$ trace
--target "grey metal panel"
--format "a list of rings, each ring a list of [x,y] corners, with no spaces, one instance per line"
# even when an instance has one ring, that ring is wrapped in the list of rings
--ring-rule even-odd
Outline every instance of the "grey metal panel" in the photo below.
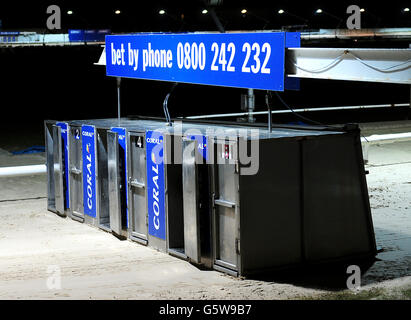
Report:
[[[108,172],[108,164],[107,131],[96,129],[97,145],[97,158],[96,165],[97,177],[96,181],[97,193],[97,220],[96,225],[105,230],[109,230],[110,223],[109,214],[109,190],[108,183],[109,185]]]
[[[286,74],[291,77],[325,79],[378,82],[385,83],[411,84],[411,49],[369,49],[347,48],[288,48],[286,56]]]
[[[197,142],[194,140],[183,140],[183,161],[182,165],[183,179],[183,199],[184,221],[184,242],[185,254],[194,262],[199,263],[201,258],[200,247],[200,240],[199,217],[197,188],[198,186],[197,178],[196,157]]]
[[[72,219],[83,221],[84,219],[83,196],[83,187],[82,164],[82,148],[81,131],[81,127],[76,127],[70,126],[68,140],[69,138],[69,167],[70,189],[70,211]]]
[[[229,208],[221,206],[217,206],[216,208],[218,228],[218,254],[219,260],[221,260],[235,266],[237,264],[236,241],[236,217],[234,208]]]
[[[109,205],[110,227],[111,230],[118,235],[120,235],[122,230],[121,217],[121,210],[119,188],[119,152],[118,135],[116,132],[108,131],[107,133],[108,155],[108,176],[109,198]]]
[[[129,184],[128,183],[129,191],[129,207],[131,227],[131,238],[134,240],[142,240],[147,241],[148,226],[147,219],[147,205],[146,170],[146,160],[145,137],[145,133],[129,133],[128,138],[128,158],[127,162],[128,166]]]
[[[365,38],[374,39],[378,38],[393,39],[411,39],[411,28],[378,28],[366,29],[363,28],[359,29],[321,29],[313,31],[301,31],[301,41],[308,41],[313,40],[315,41],[320,40],[341,39],[358,39]]]
[[[61,127],[54,125],[53,128],[53,152],[54,156],[53,161],[54,188],[56,210],[58,214],[64,215],[64,198],[63,175],[63,165],[62,148]]]
[[[53,136],[53,124],[55,124],[55,121],[51,122],[52,121],[45,121],[44,124],[45,142],[47,177],[47,199],[48,197],[47,205],[47,209],[54,212],[56,211],[55,200],[54,171],[54,159]]]
[[[239,187],[238,172],[235,164],[230,162],[237,162],[237,150],[238,144],[226,142],[214,144],[217,148],[216,156],[220,164],[216,164],[214,173],[215,193],[214,210],[215,260],[215,264],[233,269],[239,269],[238,260],[239,254],[238,250],[239,230],[239,217],[238,196]],[[224,145],[230,144],[230,154],[227,159],[223,159],[224,155]],[[226,205],[233,203],[236,205]]]

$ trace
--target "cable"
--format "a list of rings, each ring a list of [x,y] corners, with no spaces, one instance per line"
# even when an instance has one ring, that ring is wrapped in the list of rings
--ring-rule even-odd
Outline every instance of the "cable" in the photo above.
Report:
[[[327,65],[318,69],[313,70],[309,70],[297,65],[294,61],[293,64],[296,68],[309,73],[321,73],[336,66],[337,64],[341,62],[346,54],[349,54],[362,64],[370,68],[379,72],[386,73],[396,72],[407,69],[407,68],[411,67],[411,65],[400,69],[392,70],[391,69],[397,68],[403,65],[405,65],[411,63],[411,59],[392,66],[385,68],[384,69],[373,66],[367,63],[362,59],[355,55],[355,54],[348,50],[344,50],[344,52]]]
[[[291,111],[294,115],[303,120],[306,121],[319,125],[329,127],[333,127],[322,123],[305,117],[297,113],[282,99],[278,93],[278,92],[275,91],[275,93],[277,97],[284,106]],[[269,91],[269,94],[271,98],[271,91]],[[333,128],[335,128],[334,126]]]
[[[288,108],[293,114],[299,118],[303,119],[303,120],[311,122],[318,125],[324,126],[328,128],[338,129],[339,130],[340,128],[335,126],[324,124],[320,122],[310,119],[300,115],[297,113],[290,107],[286,103],[280,96],[278,93],[278,92],[275,91],[275,93],[282,104]],[[367,138],[360,132],[360,135],[368,142]],[[267,91],[269,94],[271,98],[271,91]],[[268,100],[266,97],[266,101],[268,102]]]
[[[385,73],[394,72],[400,71],[400,70],[409,68],[411,65],[402,69],[389,71],[391,69],[396,68],[402,65],[406,64],[411,63],[411,59],[408,60],[393,66],[383,69],[373,66],[365,62],[360,58],[351,52],[347,50],[347,53],[351,55],[357,60],[364,65],[368,67],[377,71]]]
[[[267,89],[267,92],[265,96],[265,101],[268,111],[268,129],[271,134],[272,131],[272,117],[271,106],[269,102],[269,92]]]
[[[345,52],[344,52],[336,58],[329,64],[321,68],[313,70],[309,70],[301,67],[299,66],[294,62],[293,63],[295,67],[306,72],[313,73],[320,73],[325,71],[333,67],[342,61],[343,57],[345,54]]]
[[[163,103],[163,112],[164,112],[167,123],[171,123],[171,119],[168,108],[168,101],[171,94],[174,90],[175,88],[178,84],[179,83],[175,82],[172,87],[170,91],[166,96]]]

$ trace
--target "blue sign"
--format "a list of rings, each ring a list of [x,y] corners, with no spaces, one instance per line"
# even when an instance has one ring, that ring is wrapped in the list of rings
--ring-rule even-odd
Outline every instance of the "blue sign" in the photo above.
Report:
[[[65,180],[64,178],[65,188],[65,204],[66,208],[70,208],[69,195],[69,164],[68,157],[69,153],[68,146],[68,127],[67,123],[65,123],[59,122],[55,124],[60,127],[61,127],[61,135],[63,142],[63,154],[64,170],[64,174]]]
[[[111,33],[112,32],[108,29],[94,30],[82,30],[70,29],[68,30],[69,40],[71,42],[81,42],[85,41],[89,42],[98,41],[100,42],[105,41],[105,36]]]
[[[1,33],[0,31],[0,35],[4,35],[8,36],[12,35],[10,36],[15,36],[20,34],[20,32],[10,31],[2,31]]]
[[[281,32],[259,33],[167,34],[152,34],[112,35],[106,36],[106,72],[108,76],[135,78],[210,85],[283,91],[284,87],[285,33]]]
[[[101,30],[97,30],[97,33],[95,41],[105,41],[105,37],[111,33],[111,30],[109,29],[99,29]]]
[[[121,148],[124,155],[124,176],[123,178],[125,182],[125,189],[124,189],[126,193],[126,202],[128,205],[128,194],[127,189],[128,191],[128,183],[127,176],[128,178],[127,171],[127,148],[126,129],[124,128],[114,127],[110,129],[112,130],[110,131],[116,132],[118,135],[118,141],[120,148]],[[129,224],[128,221],[128,206],[126,209],[127,223],[127,228]]]
[[[148,207],[148,226],[149,234],[164,240],[166,235],[165,216],[165,202],[164,165],[163,156],[164,138],[162,134],[156,131],[146,131],[146,152],[147,174],[147,185]]]
[[[96,165],[95,142],[95,127],[87,125],[83,125],[81,135],[82,133],[82,150],[83,172],[83,193],[84,213],[92,217],[96,218]]]
[[[202,135],[193,135],[188,137],[192,140],[196,140],[197,141],[198,149],[199,155],[200,153],[206,162],[208,160],[207,137]]]
[[[68,31],[69,41],[72,42],[80,42],[85,41],[85,37],[84,30],[80,30],[70,29]]]

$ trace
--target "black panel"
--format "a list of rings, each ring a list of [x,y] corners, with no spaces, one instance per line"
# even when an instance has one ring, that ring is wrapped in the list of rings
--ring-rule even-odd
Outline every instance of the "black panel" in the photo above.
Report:
[[[364,197],[364,190],[362,185],[365,172],[363,166],[360,170],[361,160],[356,148],[360,142],[358,136],[348,135],[340,135],[331,137],[322,137],[306,140],[303,146],[304,176],[304,214],[306,259],[310,261],[319,261],[361,254],[373,253],[374,246],[371,240],[372,226],[368,203],[368,197]]]
[[[299,140],[260,140],[259,171],[255,176],[240,176],[241,248],[242,273],[250,273],[256,270],[277,267],[294,264],[301,262],[301,241],[300,178],[300,151]]]

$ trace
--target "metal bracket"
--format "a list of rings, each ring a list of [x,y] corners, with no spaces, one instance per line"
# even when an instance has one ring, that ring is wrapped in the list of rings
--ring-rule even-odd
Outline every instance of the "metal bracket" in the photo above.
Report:
[[[222,199],[215,199],[214,202],[216,205],[225,206],[223,207],[233,208],[235,207],[235,203]]]
[[[70,169],[70,172],[76,175],[78,175],[82,173],[82,171],[80,169],[73,167]]]
[[[140,188],[143,189],[145,188],[145,184],[137,181],[135,178],[134,180],[130,180],[129,183],[132,187]]]
[[[240,239],[236,239],[235,241],[236,251],[237,254],[240,254]]]

